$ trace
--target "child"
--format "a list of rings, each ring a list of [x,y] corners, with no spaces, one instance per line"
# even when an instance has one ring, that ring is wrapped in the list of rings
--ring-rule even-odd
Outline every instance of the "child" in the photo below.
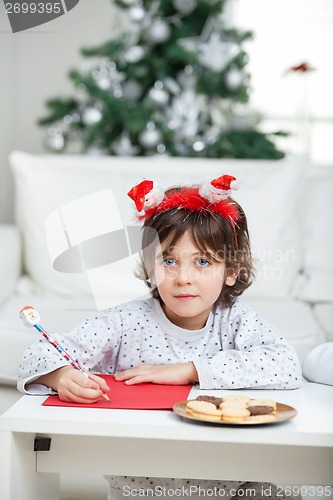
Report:
[[[232,188],[238,187],[233,176],[223,176],[199,187],[183,187],[169,190],[165,194],[151,181],[144,181],[129,192],[139,211],[143,211],[142,262],[140,276],[152,291],[152,298],[120,305],[97,314],[67,334],[54,336],[79,362],[85,369],[115,374],[115,379],[130,384],[149,382],[163,384],[179,384],[198,383],[201,389],[295,389],[301,385],[301,372],[297,355],[281,336],[261,317],[237,299],[252,281],[252,262],[246,217],[240,206],[229,197]],[[80,403],[96,402],[108,388],[103,380],[96,375],[89,379],[70,366],[63,359],[43,338],[27,350],[19,367],[18,387],[21,391],[47,394],[56,390],[62,400]],[[188,485],[186,480],[108,477],[110,488],[109,499],[123,498],[126,484],[135,490],[166,485],[174,489]],[[223,488],[226,498],[244,497],[242,482],[200,481],[201,487]]]

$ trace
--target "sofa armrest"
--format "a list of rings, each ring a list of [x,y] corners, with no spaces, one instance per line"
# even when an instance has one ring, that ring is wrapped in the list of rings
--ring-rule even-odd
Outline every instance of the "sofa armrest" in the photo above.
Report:
[[[21,245],[19,231],[15,225],[7,224],[0,224],[0,278],[1,276],[0,285],[0,304],[13,293],[18,279],[21,274]]]

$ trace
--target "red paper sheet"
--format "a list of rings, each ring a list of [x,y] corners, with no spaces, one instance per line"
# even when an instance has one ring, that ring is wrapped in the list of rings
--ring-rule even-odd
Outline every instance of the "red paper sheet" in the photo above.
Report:
[[[43,403],[44,406],[56,406],[69,407],[92,408],[127,409],[140,409],[144,410],[151,409],[155,410],[160,409],[172,409],[173,405],[180,401],[186,400],[193,385],[162,385],[147,383],[127,386],[124,382],[117,382],[112,375],[101,375],[106,381],[110,389],[109,396],[111,403],[102,398],[96,403],[90,404],[80,404],[61,401],[58,396],[49,396]]]

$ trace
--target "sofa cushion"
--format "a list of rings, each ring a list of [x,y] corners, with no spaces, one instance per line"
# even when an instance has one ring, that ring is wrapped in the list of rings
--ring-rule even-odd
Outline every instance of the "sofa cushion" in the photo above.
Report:
[[[295,296],[300,299],[312,303],[333,302],[333,271],[331,270],[314,269],[313,267],[308,267],[298,278],[295,285]]]
[[[325,333],[326,341],[333,341],[333,303],[322,303],[314,305],[314,315],[321,327]]]
[[[327,167],[320,168],[318,167],[310,170],[306,180],[306,192],[303,205],[304,207],[304,240],[305,256],[304,254],[305,268],[308,271],[313,271],[320,270],[325,271],[330,270],[333,274],[333,234],[332,230],[333,198],[333,180],[332,169]]]
[[[286,340],[293,346],[302,362],[307,354],[317,345],[325,341],[325,334],[322,328],[315,318],[311,306],[308,304],[288,298],[290,299],[272,300],[261,300],[249,299],[248,301],[255,310],[267,319]]]
[[[242,204],[248,216],[254,254],[257,260],[258,278],[247,294],[253,297],[287,297],[294,284],[294,280],[302,265],[301,238],[296,212],[298,187],[306,165],[303,160],[292,158],[275,161],[208,160],[158,157],[146,158],[93,157],[77,155],[70,156],[32,155],[16,151],[9,157],[14,176],[16,191],[16,219],[22,233],[24,248],[24,264],[27,273],[43,292],[70,297],[91,296],[91,287],[86,274],[61,273],[54,270],[48,252],[45,231],[45,222],[48,217],[66,204],[110,187],[113,189],[124,225],[134,222],[134,208],[126,194],[131,187],[145,178],[152,178],[164,189],[176,184],[196,183],[212,179],[224,173],[229,173],[239,178],[241,189],[235,193],[235,199]],[[109,279],[112,283],[124,282],[129,290],[136,287],[135,278],[131,281],[118,273],[117,280]],[[103,276],[102,268],[96,278],[97,283]],[[117,296],[117,289],[115,285],[113,294]],[[87,220],[87,226],[95,222]],[[104,303],[103,308],[111,304]]]
[[[295,289],[295,296],[303,300],[315,303],[333,301],[333,233],[331,229],[332,224],[333,202],[333,180],[332,169],[327,167],[310,169],[304,183],[304,194],[300,214],[302,222],[304,237],[304,271],[296,282]]]
[[[18,230],[16,226],[8,224],[0,224],[0,275],[1,279],[0,294],[0,304],[10,296],[14,290],[18,279],[21,273],[21,245]]]

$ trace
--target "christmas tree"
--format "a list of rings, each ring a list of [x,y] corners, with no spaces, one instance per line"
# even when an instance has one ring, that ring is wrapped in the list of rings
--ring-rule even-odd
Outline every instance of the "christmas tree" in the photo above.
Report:
[[[46,145],[55,151],[63,151],[72,140],[81,141],[84,152],[91,151],[115,155],[143,155],[164,154],[175,156],[222,158],[280,158],[284,155],[276,147],[271,137],[258,129],[259,116],[248,108],[249,92],[249,75],[246,69],[248,58],[242,44],[251,37],[251,33],[234,29],[227,22],[224,14],[225,0],[115,0],[116,5],[126,12],[132,25],[132,30],[95,48],[86,48],[81,51],[87,63],[80,70],[72,70],[70,74],[77,96],[66,99],[56,98],[48,101],[49,115],[39,121],[40,125],[48,127]]]

